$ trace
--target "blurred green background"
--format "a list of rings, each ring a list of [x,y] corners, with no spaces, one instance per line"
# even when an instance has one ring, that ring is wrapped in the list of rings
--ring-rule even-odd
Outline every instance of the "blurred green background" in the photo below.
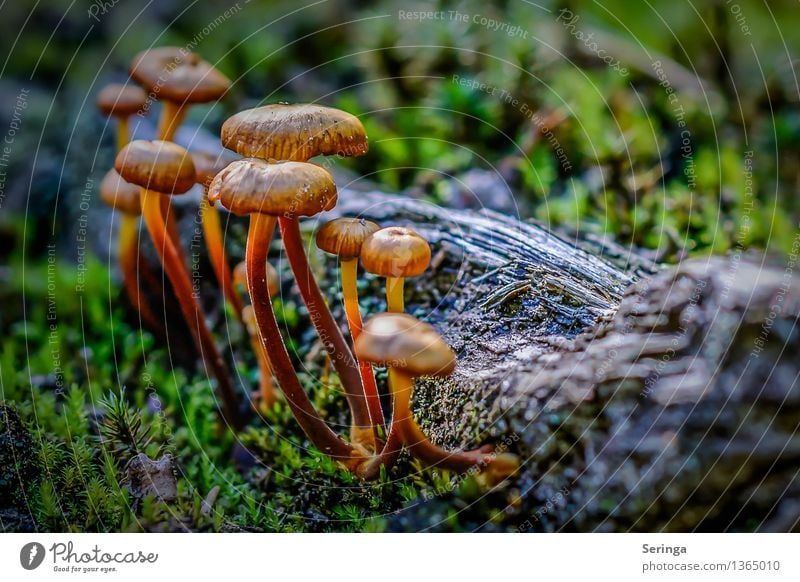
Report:
[[[196,2],[50,2],[30,7],[26,2],[3,6],[2,53],[7,55],[0,78],[4,115],[11,118],[15,97],[22,88],[31,91],[9,162],[2,215],[25,213],[34,225],[53,223],[53,216],[69,216],[68,201],[111,165],[113,130],[93,109],[94,95],[105,82],[124,79],[127,64],[136,52],[154,45],[189,46],[211,61],[236,82],[224,104],[195,108],[188,120],[215,133],[226,116],[241,108],[276,101],[318,101],[362,115],[371,139],[371,154],[348,165],[388,190],[401,189],[451,206],[488,206],[551,224],[615,235],[620,241],[647,248],[656,259],[673,261],[689,253],[758,247],[789,251],[798,225],[798,86],[794,66],[800,33],[797,2],[655,0],[647,3],[570,1],[342,2],[220,1]]]

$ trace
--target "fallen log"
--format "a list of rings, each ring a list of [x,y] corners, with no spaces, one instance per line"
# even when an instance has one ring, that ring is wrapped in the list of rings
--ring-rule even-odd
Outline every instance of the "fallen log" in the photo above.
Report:
[[[491,439],[507,442],[524,458],[524,470],[508,487],[515,502],[495,510],[504,514],[501,528],[525,531],[672,531],[705,530],[787,531],[799,529],[800,391],[798,384],[800,336],[800,280],[796,274],[797,257],[771,262],[757,255],[689,259],[676,267],[661,268],[613,243],[577,238],[569,242],[538,225],[494,213],[446,209],[407,197],[345,190],[333,215],[363,216],[384,225],[399,224],[413,227],[430,240],[434,257],[430,271],[414,282],[407,310],[435,324],[458,354],[459,368],[447,381],[418,381],[414,402],[417,418],[438,445],[467,448]],[[439,491],[392,522],[392,529],[447,529],[446,520],[431,504],[452,502],[452,491]],[[493,523],[476,523],[475,529],[498,529]],[[470,503],[458,510],[468,515]]]

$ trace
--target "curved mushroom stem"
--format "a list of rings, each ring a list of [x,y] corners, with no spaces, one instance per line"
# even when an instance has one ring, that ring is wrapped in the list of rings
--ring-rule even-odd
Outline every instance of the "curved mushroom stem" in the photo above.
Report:
[[[341,260],[341,280],[345,310],[351,335],[354,342],[359,337],[363,325],[358,301],[357,286],[357,276],[358,258]],[[369,413],[373,426],[376,428],[384,425],[384,419],[376,383],[372,368],[369,363],[357,359]]]
[[[251,214],[246,250],[246,268],[249,292],[258,326],[259,336],[265,351],[269,354],[274,374],[298,423],[313,444],[326,454],[351,467],[362,462],[362,458],[353,447],[341,440],[321,418],[304,391],[294,370],[275,317],[267,284],[266,262],[269,245],[275,226],[276,219],[271,216],[258,213]]]
[[[239,320],[242,321],[242,314],[244,303],[234,287],[232,280],[232,276],[225,253],[219,212],[215,206],[209,202],[207,195],[207,189],[204,188],[204,194],[201,201],[200,212],[203,231],[213,269],[224,296],[234,309]]]
[[[287,257],[302,297],[308,309],[312,321],[327,351],[340,378],[352,415],[351,437],[354,442],[375,450],[373,426],[358,367],[354,357],[328,307],[312,274],[304,248],[298,220],[283,216],[278,219]]]
[[[495,456],[491,452],[491,447],[484,447],[474,450],[449,452],[431,443],[414,420],[410,407],[410,402],[413,385],[413,378],[400,370],[389,368],[389,383],[394,399],[392,424],[397,426],[400,440],[411,450],[412,454],[426,464],[456,471],[462,472],[475,467],[482,469],[490,465]]]
[[[137,275],[138,259],[138,221],[136,216],[128,213],[121,213],[121,219],[118,244],[118,258],[123,278],[123,283],[130,302],[153,331],[160,332],[162,327],[157,317],[145,300],[141,292]]]
[[[404,277],[387,277],[386,281],[387,311],[391,312],[400,313],[404,312]]]
[[[159,199],[163,195],[142,188],[142,204],[143,218],[165,270],[171,282],[184,317],[193,335],[202,358],[211,369],[217,381],[222,401],[223,418],[236,430],[240,429],[243,421],[238,413],[238,400],[226,366],[210,332],[206,324],[205,319],[193,295],[192,284],[184,264],[166,230]]]

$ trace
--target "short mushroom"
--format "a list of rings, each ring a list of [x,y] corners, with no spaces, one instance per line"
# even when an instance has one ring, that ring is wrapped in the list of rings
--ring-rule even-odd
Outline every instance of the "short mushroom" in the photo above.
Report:
[[[404,312],[404,278],[421,275],[431,262],[431,250],[426,240],[414,230],[402,227],[392,226],[377,231],[364,241],[361,254],[362,263],[366,271],[386,278],[387,311],[399,313]]]
[[[296,162],[269,163],[258,159],[242,159],[230,164],[214,178],[209,188],[210,202],[219,202],[228,210],[238,215],[250,215],[250,221],[246,249],[246,271],[249,291],[261,340],[272,366],[274,374],[296,419],[313,444],[326,454],[343,463],[351,463],[362,457],[353,447],[339,438],[322,419],[305,393],[295,372],[276,320],[268,288],[267,261],[269,244],[274,232],[278,216],[291,211],[293,217],[312,215],[331,208],[336,203],[336,188],[328,172],[316,165]],[[290,249],[288,245],[286,251],[305,255],[302,247]],[[316,284],[306,280],[297,280],[300,287]],[[328,336],[323,338],[323,342],[330,341],[331,330],[323,328]],[[368,411],[364,405],[363,412],[368,423]],[[353,368],[360,388],[358,369]],[[352,401],[348,392],[348,401]]]
[[[233,308],[238,318],[242,320],[242,313],[244,306],[242,299],[232,284],[232,277],[225,251],[220,216],[216,206],[208,200],[208,186],[216,175],[230,162],[225,158],[202,152],[191,152],[192,157],[195,168],[197,183],[203,187],[203,194],[200,205],[200,219],[210,258],[215,275],[225,297]]]
[[[125,181],[115,170],[111,168],[106,174],[100,184],[100,196],[104,203],[113,208],[121,215],[120,228],[118,240],[118,259],[124,287],[131,303],[138,311],[150,327],[159,331],[162,327],[158,319],[142,296],[137,277],[138,257],[138,218],[141,214],[140,187]]]
[[[150,97],[157,98],[164,103],[159,120],[158,139],[171,140],[185,115],[187,105],[195,103],[208,103],[221,99],[229,89],[231,84],[230,80],[212,65],[195,53],[179,47],[158,47],[142,51],[135,56],[130,66],[130,75],[150,93]]]
[[[270,409],[278,399],[278,395],[275,389],[272,378],[272,371],[268,356],[259,338],[257,323],[252,305],[245,305],[242,312],[242,320],[246,327],[250,338],[252,348],[257,360],[259,368],[259,390],[253,400],[255,408],[264,412]],[[267,262],[267,287],[270,297],[274,297],[279,291],[279,278],[275,269]],[[233,284],[242,287],[246,293],[247,287],[246,262],[241,262],[233,270]]]
[[[377,224],[364,219],[354,218],[339,218],[328,222],[319,229],[316,236],[316,246],[325,252],[338,256],[341,262],[341,283],[346,316],[353,341],[361,334],[362,322],[358,298],[357,283],[358,260],[364,240],[381,227]],[[373,425],[377,427],[384,424],[379,395],[371,365],[357,359]]]
[[[393,399],[392,433],[397,432],[402,443],[410,449],[413,455],[427,464],[457,471],[464,471],[474,467],[484,469],[491,467],[492,479],[498,479],[504,472],[506,477],[513,472],[518,464],[516,457],[506,454],[499,456],[491,453],[488,447],[470,451],[459,451],[449,452],[431,443],[413,419],[410,404],[414,378],[422,376],[433,377],[446,377],[452,373],[456,365],[455,355],[432,326],[406,314],[384,313],[372,317],[366,324],[355,345],[355,351],[362,360],[389,367],[389,384]],[[363,471],[368,476],[375,470],[368,461]]]
[[[171,142],[136,140],[123,147],[115,161],[115,168],[125,180],[141,187],[141,202],[143,218],[165,270],[171,282],[185,319],[195,339],[199,352],[211,369],[217,380],[223,403],[223,414],[228,423],[236,430],[242,426],[235,389],[231,381],[227,368],[208,328],[203,314],[194,296],[192,283],[176,248],[167,233],[159,198],[184,193],[195,184],[195,170],[189,153],[183,148]]]

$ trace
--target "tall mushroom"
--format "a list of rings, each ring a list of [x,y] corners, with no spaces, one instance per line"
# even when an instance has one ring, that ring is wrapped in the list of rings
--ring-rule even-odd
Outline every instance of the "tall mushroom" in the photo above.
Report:
[[[226,120],[221,131],[222,144],[244,156],[272,160],[284,160],[304,162],[317,155],[362,155],[368,151],[368,141],[362,124],[355,116],[339,110],[315,105],[294,105],[276,104],[243,111]],[[288,260],[296,279],[300,293],[343,385],[353,417],[353,434],[354,441],[374,448],[374,432],[358,365],[327,305],[312,273],[303,245],[295,204],[289,204],[284,210],[278,213],[278,221]],[[308,187],[300,181],[299,197]]]
[[[141,214],[140,187],[125,181],[116,170],[111,169],[106,174],[100,184],[100,196],[104,203],[113,208],[121,215],[120,229],[118,239],[118,259],[125,289],[131,303],[138,311],[150,327],[155,330],[160,330],[162,326],[158,319],[142,296],[137,277],[138,255],[138,218]]]
[[[191,152],[192,157],[195,168],[197,183],[203,187],[203,194],[200,204],[200,217],[204,236],[215,275],[226,299],[230,303],[239,319],[243,321],[242,315],[244,304],[240,296],[233,285],[231,272],[226,256],[219,212],[214,204],[208,200],[208,187],[214,177],[228,164],[230,160],[203,152]]]
[[[364,268],[370,272],[386,278],[387,311],[401,314],[404,310],[404,278],[421,275],[431,262],[431,250],[426,240],[414,230],[407,228],[394,226],[379,230],[366,239],[362,247],[361,258]]]
[[[193,104],[214,102],[222,98],[230,87],[231,83],[229,79],[209,63],[196,54],[184,48],[174,47],[158,47],[145,50],[137,54],[132,61],[130,67],[131,77],[143,86],[148,93],[148,99],[157,99],[163,102],[158,124],[157,135],[158,140],[172,140],[186,113],[188,107]],[[183,258],[174,215],[170,210],[170,197],[163,197],[161,201],[163,214],[167,222],[169,235],[172,239],[182,259]]]
[[[245,305],[242,312],[242,320],[247,330],[259,367],[259,390],[253,400],[255,408],[265,412],[279,399],[272,380],[272,371],[268,356],[259,338],[258,327],[252,305]],[[273,297],[280,291],[278,273],[268,262],[266,266],[267,288],[270,297]],[[246,292],[247,288],[246,262],[240,262],[233,270],[233,285],[242,286]]]
[[[231,84],[230,80],[216,68],[196,54],[184,48],[174,47],[158,47],[145,50],[137,54],[131,62],[130,71],[132,78],[142,85],[149,94],[149,98],[161,100],[163,105],[158,126],[158,138],[162,140],[171,140],[184,117],[188,106],[193,104],[214,102],[222,98],[229,89]]]
[[[208,328],[203,314],[194,296],[194,290],[186,268],[166,230],[166,226],[161,210],[160,197],[185,193],[195,184],[195,171],[190,155],[185,149],[170,142],[135,140],[124,147],[117,156],[114,167],[125,180],[141,187],[141,202],[143,218],[160,258],[165,271],[171,282],[185,319],[193,335],[200,353],[216,379],[223,404],[222,408],[225,420],[235,429],[241,428],[242,421],[238,411],[238,399],[227,368]]]
[[[339,218],[328,222],[319,229],[316,236],[317,247],[326,252],[338,256],[341,262],[341,283],[345,310],[352,339],[355,341],[361,333],[362,321],[358,299],[357,278],[358,261],[363,243],[370,235],[380,229],[379,225],[373,222],[357,218]],[[374,426],[382,426],[384,422],[378,391],[371,365],[357,359],[371,418]]]
[[[507,476],[515,470],[518,462],[515,456],[507,453],[496,455],[486,447],[475,450],[449,452],[431,443],[414,420],[410,407],[414,378],[422,376],[445,377],[452,373],[456,365],[455,355],[432,326],[406,314],[385,313],[374,316],[366,323],[363,332],[355,342],[355,350],[359,357],[374,364],[387,366],[389,370],[389,384],[393,398],[392,433],[396,432],[401,440],[411,451],[413,455],[427,464],[458,471],[464,471],[474,467],[482,469],[490,468],[495,479]]]
[[[337,200],[336,188],[330,175],[321,167],[311,164],[294,162],[270,163],[257,159],[242,159],[230,164],[214,178],[209,188],[209,199],[213,202],[219,201],[226,209],[238,215],[251,215],[246,250],[246,271],[249,291],[262,344],[269,357],[276,378],[296,419],[312,443],[334,459],[347,464],[362,457],[353,447],[340,439],[321,418],[306,394],[295,372],[276,320],[268,288],[267,263],[269,245],[273,235],[278,216],[289,215],[293,217],[313,215],[333,207]],[[363,407],[368,422],[368,412]]]

